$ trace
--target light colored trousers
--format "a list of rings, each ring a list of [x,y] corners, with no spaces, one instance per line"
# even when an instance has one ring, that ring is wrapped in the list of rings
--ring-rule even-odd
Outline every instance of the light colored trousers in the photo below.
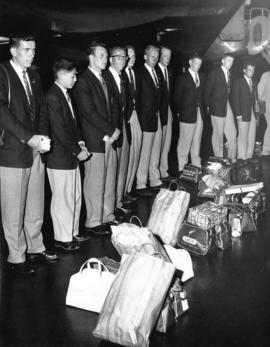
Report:
[[[237,134],[233,114],[229,103],[227,103],[227,112],[226,117],[218,117],[214,115],[211,115],[211,120],[213,129],[212,140],[212,144],[214,155],[218,157],[223,157],[223,139],[224,133],[227,140],[229,148],[229,158],[234,162],[236,161],[236,157],[237,143],[236,138]]]
[[[200,108],[197,108],[197,119],[195,123],[189,123],[179,122],[179,138],[177,147],[178,167],[178,171],[182,171],[184,167],[188,162],[188,155],[190,152],[191,160],[191,164],[198,167],[201,167],[201,163],[200,152],[201,142],[203,127],[203,123],[201,115]]]
[[[87,214],[85,226],[91,228],[114,220],[115,218],[114,212],[115,206],[116,184],[116,176],[117,162],[116,151],[113,149],[111,144],[105,143],[105,153],[93,153],[91,159],[85,162],[85,175],[83,188]]]
[[[19,263],[25,261],[25,253],[37,253],[45,251],[41,229],[43,223],[44,205],[44,166],[40,159],[40,155],[33,149],[34,160],[31,168],[24,169],[20,168],[0,167],[0,187],[1,205],[2,223],[5,237],[8,245],[9,253],[7,261],[11,263]]]
[[[117,148],[117,178],[116,199],[116,207],[122,207],[123,203],[122,202],[125,190],[126,182],[127,181],[128,167],[129,156],[130,148],[127,137],[125,123],[123,126],[123,142],[122,146]]]
[[[168,107],[168,119],[167,124],[162,127],[162,141],[161,150],[160,167],[159,165],[160,173],[162,178],[168,177],[168,156],[171,144],[172,134],[172,115],[170,107]]]
[[[81,206],[81,178],[79,168],[78,166],[76,169],[66,170],[47,169],[48,176],[52,192],[52,196],[50,209],[54,230],[54,240],[62,242],[72,242],[73,236],[79,234],[79,221]]]
[[[255,146],[256,136],[256,120],[253,112],[252,111],[251,119],[249,122],[241,121],[237,120],[238,126],[237,148],[237,159],[242,159],[244,160],[252,158]]]
[[[141,149],[142,141],[142,133],[137,114],[138,113],[134,110],[130,119],[131,137],[130,153],[129,157],[128,170],[126,183],[125,192],[130,193],[132,189],[139,162],[140,153]]]
[[[266,104],[266,110],[265,117],[267,125],[264,136],[263,143],[262,155],[270,155],[270,104],[268,101]]]
[[[142,144],[139,162],[136,178],[137,178],[137,182],[136,189],[142,189],[146,188],[148,176],[149,173],[150,186],[153,187],[161,184],[159,168],[160,156],[162,137],[161,125],[160,120],[158,115],[158,128],[156,132],[147,132],[143,131],[142,138]]]

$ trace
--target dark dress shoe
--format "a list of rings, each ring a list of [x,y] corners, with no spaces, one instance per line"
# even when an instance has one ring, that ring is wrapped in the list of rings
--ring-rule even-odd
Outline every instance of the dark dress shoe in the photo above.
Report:
[[[163,187],[163,185],[162,184],[158,184],[160,185],[152,186],[149,188],[156,190],[154,189],[159,189]]]
[[[100,236],[106,236],[111,234],[111,231],[109,225],[108,227],[108,223],[105,224],[96,226],[97,227],[88,228],[90,227],[88,227],[84,229],[90,232],[95,235]]]
[[[151,196],[153,195],[153,191],[152,193],[148,188],[144,188],[142,189],[137,189],[136,192],[137,194],[144,197],[147,196]]]
[[[132,201],[136,201],[137,199],[137,197],[131,193],[127,193],[124,198],[124,201],[126,199]]]
[[[73,238],[74,241],[77,242],[81,243],[84,242],[88,241],[90,238],[88,235],[77,234],[79,235],[74,235]]]
[[[167,176],[168,177],[161,178],[162,182],[169,182],[176,181],[179,179],[177,177]]]
[[[14,273],[21,275],[31,275],[35,273],[33,266],[32,266],[26,262],[21,262],[23,263],[8,263],[9,269]]]
[[[132,209],[129,208],[125,206],[125,207],[123,206],[121,207],[119,207],[115,209],[115,214],[120,215],[124,215],[128,214],[132,212]]]
[[[50,262],[59,260],[59,259],[58,255],[54,252],[50,251],[44,251],[40,253],[28,253],[26,256],[28,261],[32,263],[46,262]]]
[[[73,241],[69,242],[65,242],[57,241],[55,240],[54,244],[57,249],[62,252],[66,253],[70,253],[78,251],[80,248],[79,244],[78,243]]]

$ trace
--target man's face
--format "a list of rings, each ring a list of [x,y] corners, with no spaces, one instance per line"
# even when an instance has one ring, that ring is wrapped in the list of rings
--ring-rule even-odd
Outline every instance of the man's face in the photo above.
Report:
[[[111,57],[110,56],[110,61],[111,67],[119,73],[122,71],[125,66],[127,58],[125,50],[121,49],[116,49],[113,53]]]
[[[160,57],[159,60],[161,64],[165,67],[166,67],[170,64],[171,56],[171,50],[164,48],[162,48],[160,53]]]
[[[128,59],[128,63],[127,66],[132,68],[134,66],[136,59],[135,51],[133,49],[129,48],[128,48],[127,52],[129,60]]]
[[[18,47],[12,47],[10,50],[13,62],[24,70],[30,67],[32,64],[35,54],[36,46],[35,41],[25,41],[21,40]]]
[[[229,56],[226,56],[226,57],[222,59],[222,64],[225,69],[230,70],[233,64],[234,60],[234,58]]]
[[[72,89],[77,80],[77,71],[75,68],[71,71],[63,70],[58,71],[57,75],[57,79],[60,85],[64,88],[68,89]]]
[[[103,70],[106,68],[108,59],[108,55],[107,50],[103,47],[98,47],[100,46],[96,47],[93,55],[90,55],[90,64],[93,69],[99,72],[102,70]]]
[[[247,65],[247,66],[244,70],[244,74],[245,74],[247,78],[252,78],[254,74],[255,70],[255,67],[251,65]]]
[[[198,72],[201,66],[202,62],[203,61],[199,58],[193,58],[195,59],[190,59],[189,61],[190,69],[195,72]]]
[[[145,62],[152,68],[154,68],[158,61],[159,55],[159,51],[153,48],[152,48],[148,50],[147,54],[144,55]]]

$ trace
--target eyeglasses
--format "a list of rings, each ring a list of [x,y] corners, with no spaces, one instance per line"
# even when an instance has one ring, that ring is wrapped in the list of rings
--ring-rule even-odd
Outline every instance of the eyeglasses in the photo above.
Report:
[[[116,60],[122,60],[127,61],[129,58],[126,56],[117,55],[113,55],[110,57],[114,58],[114,57],[118,59]]]

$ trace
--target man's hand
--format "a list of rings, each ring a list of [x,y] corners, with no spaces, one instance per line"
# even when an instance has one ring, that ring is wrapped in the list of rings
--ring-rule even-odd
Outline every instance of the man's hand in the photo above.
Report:
[[[237,121],[242,121],[242,115],[238,115],[240,116],[237,116]]]
[[[112,138],[115,140],[117,140],[119,137],[121,132],[120,131],[117,127],[111,137]]]
[[[89,155],[88,151],[82,150],[77,156],[77,157],[80,161],[84,161],[88,159]]]

